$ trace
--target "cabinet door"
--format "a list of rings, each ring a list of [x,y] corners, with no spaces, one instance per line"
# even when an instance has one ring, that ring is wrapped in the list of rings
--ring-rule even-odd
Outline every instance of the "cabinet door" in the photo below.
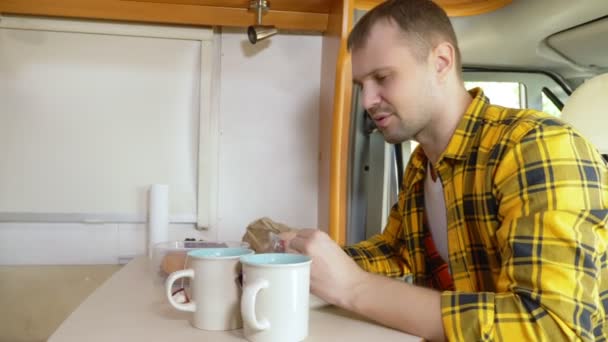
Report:
[[[0,5],[0,14],[11,14],[96,19],[203,26],[219,26],[246,27],[256,23],[256,15],[254,11],[248,9],[248,0],[222,0],[91,0],[1,0]],[[278,0],[272,2],[270,10],[263,15],[263,23],[267,25],[275,25],[278,29],[323,32],[327,29],[329,0],[300,1],[290,0]]]

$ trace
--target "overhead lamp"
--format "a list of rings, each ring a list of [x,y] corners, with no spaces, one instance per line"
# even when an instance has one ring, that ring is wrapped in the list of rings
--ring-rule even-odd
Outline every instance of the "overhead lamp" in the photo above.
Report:
[[[268,26],[262,25],[262,17],[264,12],[269,10],[269,5],[267,0],[251,0],[249,8],[257,11],[257,24],[253,26],[249,26],[247,32],[249,40],[252,44],[256,44],[259,41],[263,40],[276,34],[279,31],[273,26]]]

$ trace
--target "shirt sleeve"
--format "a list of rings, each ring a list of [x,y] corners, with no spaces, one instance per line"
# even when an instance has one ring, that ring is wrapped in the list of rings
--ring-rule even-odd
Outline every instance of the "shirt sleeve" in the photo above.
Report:
[[[443,292],[441,302],[443,322],[447,339],[454,341],[513,341],[536,340],[565,341],[579,340],[592,341],[606,337],[606,314],[608,303],[608,274],[606,247],[608,239],[607,230],[608,177],[605,164],[593,146],[569,127],[556,123],[533,127],[510,147],[504,149],[504,155],[494,174],[494,191],[498,202],[500,225],[495,236],[502,260],[502,265],[495,292]]]
[[[403,247],[403,241],[398,237],[402,234],[401,230],[402,218],[401,214],[405,196],[400,191],[399,200],[392,206],[387,225],[382,233],[354,245],[344,247],[344,251],[361,267],[365,270],[369,272],[385,275],[391,277],[403,277],[411,273],[407,256],[400,252]]]

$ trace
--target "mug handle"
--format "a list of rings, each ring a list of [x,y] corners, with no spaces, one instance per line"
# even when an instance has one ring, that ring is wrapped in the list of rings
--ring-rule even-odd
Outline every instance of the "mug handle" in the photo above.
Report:
[[[191,312],[195,312],[196,306],[194,302],[185,303],[180,303],[176,302],[173,298],[172,290],[173,284],[178,278],[186,277],[194,279],[194,269],[185,269],[187,270],[182,270],[171,273],[165,282],[166,294],[168,300],[171,305],[178,310],[182,311]]]
[[[269,329],[270,327],[270,322],[264,318],[258,321],[255,312],[255,306],[257,295],[261,289],[268,288],[269,282],[264,279],[256,279],[253,283],[245,285],[243,292],[241,302],[241,313],[243,321],[254,329],[259,331]]]

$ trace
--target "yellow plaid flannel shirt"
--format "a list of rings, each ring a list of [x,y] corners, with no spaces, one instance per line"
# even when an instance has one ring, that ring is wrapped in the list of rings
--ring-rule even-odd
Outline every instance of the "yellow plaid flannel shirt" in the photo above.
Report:
[[[460,341],[605,340],[608,335],[606,316],[608,309],[607,221],[608,217],[608,175],[606,166],[595,148],[574,129],[555,118],[533,110],[510,109],[490,104],[479,88],[471,91],[473,99],[447,147],[435,166],[443,184],[447,210],[449,257],[448,264],[456,290],[442,292],[441,309],[446,336],[449,340]],[[395,277],[411,275],[415,284],[426,285],[432,275],[425,255],[423,239],[427,230],[424,215],[423,182],[426,172],[427,159],[419,147],[413,154],[405,173],[404,184],[397,203],[392,208],[388,223],[383,233],[344,249],[362,267],[368,271]]]

